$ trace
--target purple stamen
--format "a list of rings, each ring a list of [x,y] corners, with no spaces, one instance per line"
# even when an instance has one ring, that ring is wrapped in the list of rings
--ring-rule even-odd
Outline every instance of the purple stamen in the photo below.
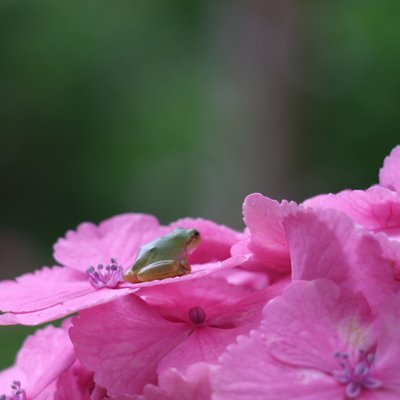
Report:
[[[376,389],[380,387],[382,383],[371,376],[371,369],[375,357],[373,353],[366,354],[364,350],[360,348],[358,358],[352,363],[350,362],[348,354],[336,352],[334,355],[337,359],[341,370],[337,370],[333,372],[334,378],[340,383],[346,385],[345,389],[346,399],[355,399],[359,397],[363,389]]]
[[[194,323],[192,324],[198,325],[202,324],[205,320],[206,319],[206,315],[204,309],[198,306],[191,308],[188,313],[189,315],[190,320]]]
[[[89,275],[89,280],[93,287],[99,289],[105,287],[109,288],[113,288],[117,287],[119,283],[123,280],[123,276],[124,272],[122,266],[118,265],[117,260],[111,257],[111,264],[104,267],[104,265],[100,264],[95,268],[94,266],[90,266],[87,270],[87,274]]]
[[[18,381],[14,381],[12,385],[11,386],[12,391],[10,396],[4,395],[4,394],[0,396],[0,400],[25,400],[27,399],[25,391],[21,388],[21,383]]]

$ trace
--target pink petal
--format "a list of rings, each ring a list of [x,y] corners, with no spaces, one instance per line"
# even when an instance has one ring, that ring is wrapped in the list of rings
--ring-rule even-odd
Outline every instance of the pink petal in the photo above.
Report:
[[[156,368],[158,363],[168,352],[188,335],[189,330],[186,325],[166,321],[158,315],[142,300],[133,295],[82,312],[79,317],[73,319],[74,327],[70,329],[70,335],[75,347],[76,354],[86,368],[94,371],[96,383],[105,388],[111,396],[133,395],[141,392],[146,383],[155,383],[157,379]]]
[[[160,362],[158,368],[158,372],[160,373],[173,367],[184,373],[188,367],[194,363],[201,362],[215,362],[224,351],[229,344],[233,343],[238,335],[243,333],[243,329],[238,328],[228,329],[215,328],[207,326],[202,326],[195,329],[179,344],[170,351]],[[247,331],[252,328],[250,326]]]
[[[295,203],[284,201],[280,203],[256,193],[246,197],[243,207],[244,221],[249,230],[251,238],[249,245],[249,249],[268,266],[283,271],[290,271],[290,260],[285,231],[281,222],[285,216],[295,211],[297,207]]]
[[[305,400],[340,399],[343,394],[343,389],[330,377],[317,371],[295,368],[278,362],[269,354],[263,338],[258,331],[253,331],[249,337],[240,336],[235,344],[230,346],[220,360],[221,365],[212,376],[212,383],[214,394],[213,400]]]
[[[348,190],[335,194],[320,195],[307,200],[302,204],[306,207],[321,208],[328,208],[337,210],[343,212],[349,216],[357,223],[369,229],[376,231],[384,231],[391,235],[398,234],[400,230],[400,199],[399,195],[385,188],[376,186],[372,187],[365,191],[359,190],[352,191]]]
[[[59,267],[45,268],[32,274],[26,274],[13,281],[6,281],[0,282],[0,309],[5,313],[0,316],[0,325],[11,325],[16,324],[35,325],[64,317],[77,311],[114,300],[143,288],[192,280],[239,265],[246,260],[246,256],[236,256],[221,262],[193,265],[192,272],[188,275],[158,281],[158,280],[136,284],[122,283],[115,289],[104,288],[96,289],[90,285],[87,275],[72,269]]]
[[[1,371],[0,374],[0,396],[4,394],[9,396],[11,392],[11,386],[13,381],[17,381],[21,382],[21,387],[26,388],[27,386],[28,378],[22,370],[16,365]]]
[[[81,296],[94,290],[89,283],[86,275],[73,270],[57,267],[50,268],[46,267],[33,273],[27,273],[13,280],[3,281],[0,282],[0,310],[3,312],[29,312],[43,309],[52,305],[60,303],[78,296]]]
[[[140,246],[148,242],[165,233],[161,228],[156,218],[152,216],[144,214],[122,214],[106,220],[97,225],[90,223],[83,223],[79,225],[75,231],[68,231],[65,237],[58,240],[54,247],[54,258],[63,265],[81,271],[86,271],[89,266],[109,263],[111,258],[116,258],[118,262],[126,269],[130,268],[133,264],[135,257]]]
[[[310,280],[322,277],[331,279],[339,283],[347,279],[350,272],[350,267],[357,242],[359,233],[351,219],[338,212],[329,210],[310,210],[300,210],[296,213],[285,218],[284,224],[289,244],[292,261],[292,278]]]
[[[262,271],[252,271],[246,270],[242,268],[234,268],[221,271],[220,273],[216,273],[214,276],[222,277],[229,283],[236,286],[241,286],[248,289],[252,291],[262,289],[267,287],[270,283],[270,279],[267,273]]]
[[[337,361],[334,356],[334,352],[347,352],[356,339],[357,348],[361,347],[368,348],[374,338],[369,337],[368,327],[371,323],[372,317],[368,306],[363,296],[353,296],[347,297],[342,294],[339,286],[328,280],[320,279],[311,282],[301,281],[294,282],[285,288],[283,295],[267,303],[264,310],[264,319],[262,323],[262,330],[265,334],[270,352],[281,361],[293,365],[311,368],[329,373],[338,368]]]
[[[236,338],[240,334],[246,333],[253,328],[258,327],[261,317],[261,311],[266,302],[276,293],[274,288],[257,291],[253,293],[239,296],[242,298],[230,304],[228,300],[222,301],[218,296],[219,292],[214,289],[209,282],[205,282],[209,287],[207,306],[204,302],[191,303],[194,305],[198,304],[204,309],[206,317],[204,325],[196,327],[186,339],[168,353],[160,363],[158,370],[163,371],[169,368],[174,367],[183,372],[193,363],[202,361],[214,363],[220,355]],[[238,294],[233,291],[230,297],[228,290],[225,295],[234,299]],[[182,297],[181,299],[185,304],[186,302]]]
[[[210,276],[199,279],[148,288],[140,291],[140,295],[154,308],[158,310],[161,314],[171,316],[182,321],[188,321],[188,316],[189,310],[193,307],[202,307],[207,312],[207,319],[225,312],[228,307],[231,307],[243,298],[251,293],[249,290],[239,286],[234,286],[228,283],[223,279]]]
[[[285,219],[284,223],[288,238],[292,261],[292,276],[294,280],[299,279],[310,280],[320,278],[327,278],[343,285],[349,290],[354,292],[361,291],[366,295],[370,304],[375,310],[392,293],[397,292],[400,288],[398,277],[400,270],[400,246],[398,242],[389,240],[385,234],[375,234],[354,225],[348,217],[334,210],[306,209],[289,216]]]
[[[174,368],[172,368],[166,371],[159,376],[159,388],[152,385],[146,385],[142,396],[139,396],[139,400],[157,400],[161,399],[180,400],[210,400],[211,398],[210,375],[214,370],[216,368],[206,363],[196,363],[189,367],[186,374],[184,375]]]
[[[83,367],[77,359],[74,364],[60,375],[57,380],[55,400],[89,400],[96,396],[91,396],[94,384],[93,379],[93,373]],[[98,388],[95,388],[95,394],[101,391],[102,397],[101,395],[97,397],[99,400],[103,400],[105,396],[105,391]]]
[[[230,248],[236,243],[243,238],[243,234],[235,231],[225,226],[217,224],[211,221],[200,219],[185,218],[172,223],[169,227],[173,228],[180,227],[188,229],[195,229],[199,231],[202,239],[199,245],[190,256],[190,263],[195,264],[205,263],[218,260],[222,261],[230,257]]]
[[[379,180],[381,185],[400,194],[400,146],[396,146],[391,152],[390,155],[385,158],[383,166],[380,171],[379,176]]]
[[[9,325],[16,324],[35,325],[64,317],[79,310],[91,307],[124,296],[138,290],[134,287],[112,289],[104,288],[97,290],[90,285],[87,275],[72,269],[57,267],[49,268],[45,267],[41,270],[23,275],[14,281],[0,281],[0,308],[4,314],[0,316],[0,325]]]
[[[28,337],[24,342],[17,356],[16,365],[0,373],[0,394],[11,395],[11,385],[14,380],[20,381],[22,389],[26,392],[28,399],[45,399],[47,395],[54,392],[55,387],[52,386],[52,382],[66,369],[72,364],[75,359],[72,345],[66,332],[61,328],[56,328],[51,325],[46,328],[39,330],[33,335]]]
[[[357,258],[352,267],[353,274],[353,278],[348,282],[348,286],[353,288],[354,292],[358,290],[364,293],[367,298],[370,305],[374,310],[380,310],[381,305],[387,302],[388,297],[400,290],[399,271],[400,273],[400,243],[389,240],[386,236],[382,234],[374,235],[366,233],[360,237],[359,243],[356,250]]]
[[[39,393],[63,371],[76,360],[72,345],[68,336],[64,330],[60,328],[56,328],[51,325],[41,330],[38,330],[33,336],[29,336],[25,341],[17,357],[17,365],[25,373],[28,378],[27,392],[29,393],[29,397],[33,398]]]

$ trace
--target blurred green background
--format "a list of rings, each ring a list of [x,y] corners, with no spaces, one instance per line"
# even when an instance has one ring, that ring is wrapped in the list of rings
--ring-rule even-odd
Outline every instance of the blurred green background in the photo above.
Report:
[[[377,174],[384,157],[400,140],[398,129],[398,106],[400,102],[399,3],[394,1],[350,0],[321,1],[253,0],[249,1],[197,0],[38,1],[2,0],[0,4],[0,182],[2,190],[0,214],[0,233],[1,279],[10,278],[52,262],[51,245],[69,229],[86,220],[97,222],[115,214],[130,211],[153,213],[165,224],[185,215],[205,217],[241,229],[241,204],[245,195],[257,191],[278,199],[287,198],[299,201],[320,192],[333,192],[346,188],[365,188],[377,181]],[[0,329],[0,369],[10,365],[23,338],[32,328],[4,327]]]

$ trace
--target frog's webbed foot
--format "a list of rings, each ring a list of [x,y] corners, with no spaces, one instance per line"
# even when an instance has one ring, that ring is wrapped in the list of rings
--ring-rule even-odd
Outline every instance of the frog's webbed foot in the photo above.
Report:
[[[123,277],[123,280],[130,283],[138,283],[142,282],[142,281],[138,279],[136,271],[132,270],[130,270],[126,272]]]

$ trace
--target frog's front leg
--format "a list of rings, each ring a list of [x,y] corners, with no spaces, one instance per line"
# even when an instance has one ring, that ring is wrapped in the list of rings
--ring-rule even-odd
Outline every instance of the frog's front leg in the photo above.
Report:
[[[188,273],[187,266],[183,266],[178,262],[174,260],[165,260],[152,263],[144,267],[137,271],[130,271],[125,274],[124,279],[125,280],[132,283],[137,283],[163,279],[184,275]]]

